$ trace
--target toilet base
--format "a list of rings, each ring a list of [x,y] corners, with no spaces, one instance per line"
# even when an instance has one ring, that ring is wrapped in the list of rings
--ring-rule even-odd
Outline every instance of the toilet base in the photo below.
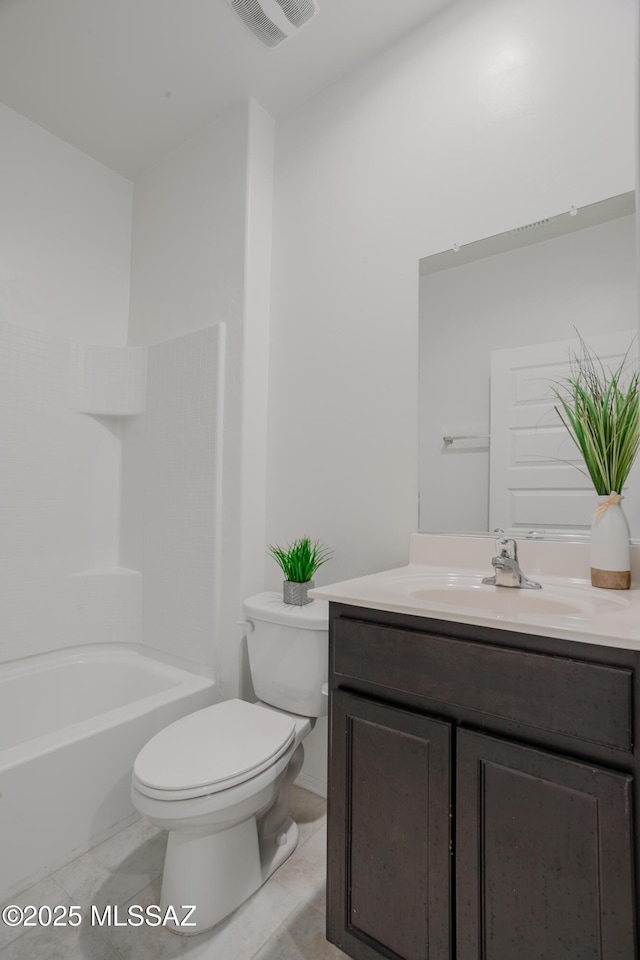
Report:
[[[298,845],[299,832],[297,824],[290,817],[288,823],[278,835],[276,842],[270,841],[266,843],[260,842],[261,855],[262,883],[266,882],[273,873],[294,851]]]
[[[304,757],[303,743],[299,743],[293,754],[277,793],[275,802],[260,820],[258,828],[261,867],[264,883],[271,875],[294,851],[298,842],[298,826],[289,815],[290,790],[303,765]]]
[[[288,814],[290,787],[301,769],[304,757],[304,748],[300,743],[296,748],[283,776],[273,803],[257,821],[255,815],[223,831],[213,832],[209,829],[171,830],[169,834],[162,885],[160,904],[163,914],[171,905],[178,916],[183,916],[188,905],[197,907],[189,920],[196,925],[188,928],[167,924],[166,929],[184,935],[199,934],[217,925],[251,896],[296,849],[299,835],[298,826]]]
[[[163,913],[171,905],[179,916],[184,915],[186,906],[196,905],[196,909],[190,919],[196,927],[175,927],[168,923],[167,929],[183,934],[196,934],[215,926],[263,884],[255,817],[221,832],[205,833],[197,831],[171,831],[169,835],[162,884],[160,903]]]
[[[196,909],[189,918],[189,923],[196,926],[178,927],[167,921],[165,929],[180,935],[195,935],[207,931],[222,921],[263,885],[277,868],[291,855],[297,846],[299,833],[297,824],[291,819],[278,835],[277,841],[259,842],[255,817],[225,831],[207,836],[197,833],[170,832],[168,841],[160,901],[163,915],[171,905],[178,917],[186,915],[186,907],[195,905]]]

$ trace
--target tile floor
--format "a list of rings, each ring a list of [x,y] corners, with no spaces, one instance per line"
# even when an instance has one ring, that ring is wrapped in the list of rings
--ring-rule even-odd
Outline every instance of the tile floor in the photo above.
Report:
[[[149,905],[157,902],[167,834],[140,820],[10,901],[20,906],[37,905],[77,904],[84,908],[82,924],[77,927],[35,927],[26,931],[0,924],[0,960],[172,960],[179,957],[194,960],[345,960],[345,955],[326,941],[324,933],[326,844],[326,803],[322,798],[295,786],[292,792],[291,811],[301,830],[298,848],[257,893],[212,931],[193,937],[178,936],[156,927],[90,926],[90,905],[118,904],[124,912],[129,904]]]

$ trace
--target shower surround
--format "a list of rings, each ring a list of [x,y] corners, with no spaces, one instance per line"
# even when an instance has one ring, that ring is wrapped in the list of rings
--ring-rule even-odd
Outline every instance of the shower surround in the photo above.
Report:
[[[9,717],[19,744],[31,740],[23,726],[50,731],[60,725],[65,734],[38,744],[45,766],[64,770],[55,804],[48,799],[48,786],[32,766],[26,780],[13,779],[10,794],[0,792],[0,820],[20,841],[24,854],[2,881],[6,892],[37,880],[38,840],[31,828],[36,819],[52,834],[66,805],[75,811],[55,848],[47,851],[46,874],[123,826],[135,814],[124,788],[133,755],[166,722],[216,699],[214,667],[218,577],[220,438],[224,326],[220,324],[149,347],[119,348],[84,345],[2,322],[0,326],[0,443],[4,456],[0,477],[0,600],[0,688],[18,676],[39,682],[47,696],[25,680],[21,719]],[[126,686],[129,702],[143,702],[136,725],[95,696],[95,714],[86,715],[87,691],[81,670],[41,672],[51,656],[76,665],[90,661],[92,649],[119,660],[123,669],[111,671],[109,702],[115,704]],[[182,672],[163,706],[149,703],[144,680],[138,692],[127,677],[129,656],[139,656],[134,676],[146,676],[143,667],[166,660]],[[77,759],[78,775],[92,757],[109,756],[107,778],[99,777],[104,796],[80,789],[71,765],[69,743],[85,742],[84,760]],[[56,721],[52,704],[69,701],[73,723]],[[86,738],[103,723],[112,730],[108,746]],[[27,758],[16,745],[9,758],[13,767],[26,770]],[[87,809],[74,807],[85,792]]]

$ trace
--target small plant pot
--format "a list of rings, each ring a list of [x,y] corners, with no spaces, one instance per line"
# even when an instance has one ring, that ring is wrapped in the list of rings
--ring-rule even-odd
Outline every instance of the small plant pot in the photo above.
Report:
[[[314,588],[314,579],[305,582],[283,581],[283,601],[288,604],[302,606],[307,604],[313,602],[313,598],[308,597],[308,590]]]

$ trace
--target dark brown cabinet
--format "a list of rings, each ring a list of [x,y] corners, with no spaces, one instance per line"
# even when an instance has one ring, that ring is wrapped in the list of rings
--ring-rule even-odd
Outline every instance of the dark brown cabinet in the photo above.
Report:
[[[337,690],[332,697],[332,726],[342,734],[333,740],[332,767],[344,774],[344,790],[336,791],[332,820],[331,844],[342,856],[337,857],[328,879],[331,896],[334,892],[338,915],[328,917],[343,950],[358,958],[380,957],[379,947],[383,944],[391,956],[418,958],[425,956],[424,943],[429,943],[433,952],[427,956],[449,956],[450,931],[451,841],[450,814],[451,778],[451,724]]]
[[[457,734],[456,876],[457,960],[498,960],[513,956],[521,960],[597,960],[601,958],[634,957],[633,892],[631,817],[631,776],[462,729]]]
[[[330,687],[329,840],[327,903],[327,937],[355,960],[638,960],[635,886],[637,799],[634,789],[637,731],[633,706],[637,696],[638,653],[330,604]]]

